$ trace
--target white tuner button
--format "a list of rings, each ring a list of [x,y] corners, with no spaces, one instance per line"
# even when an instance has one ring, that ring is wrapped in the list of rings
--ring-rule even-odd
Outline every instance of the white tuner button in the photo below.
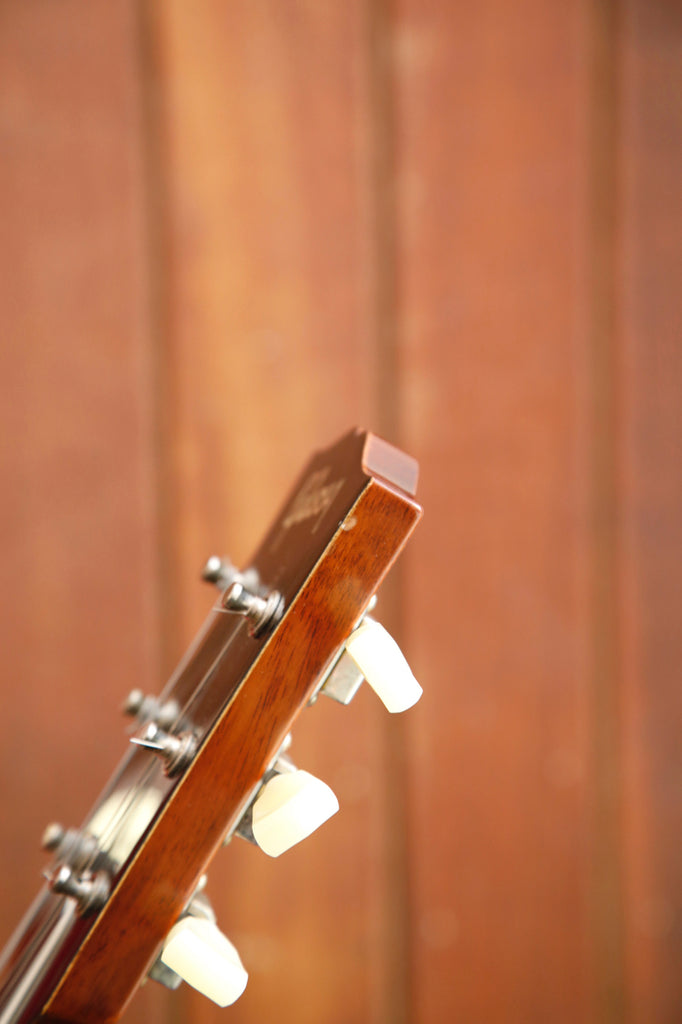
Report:
[[[340,808],[335,794],[327,784],[306,771],[297,769],[273,776],[263,787],[253,805],[252,814],[252,833],[259,847],[270,856],[276,857],[310,835]]]
[[[247,984],[248,974],[244,968],[235,947],[211,921],[193,916],[186,916],[178,921],[171,930],[165,942],[160,958],[162,962],[190,985],[221,1007],[234,1003],[242,994]]]
[[[397,643],[379,623],[370,619],[366,619],[352,634],[346,644],[346,650],[370,685],[390,712],[401,712],[414,705],[422,695],[422,689],[412,673]]]

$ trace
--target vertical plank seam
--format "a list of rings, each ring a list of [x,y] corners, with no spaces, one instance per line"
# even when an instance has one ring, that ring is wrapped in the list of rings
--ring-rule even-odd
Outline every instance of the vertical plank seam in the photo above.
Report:
[[[401,443],[401,412],[402,386],[399,356],[399,308],[397,282],[397,237],[395,121],[396,87],[392,35],[395,24],[395,12],[391,0],[369,0],[367,7],[371,168],[370,190],[373,214],[374,301],[372,338],[374,346],[374,398],[379,432],[393,443]],[[405,1024],[412,1019],[411,936],[411,905],[409,889],[408,801],[407,790],[407,728],[402,719],[389,716],[384,725],[384,750],[385,754],[383,795],[386,806],[384,821],[384,863],[386,867],[384,922],[386,976],[383,980],[382,1006],[386,1024]],[[403,636],[405,621],[405,570],[402,562],[394,567],[389,583],[382,588],[381,614],[398,637]]]
[[[169,306],[169,203],[163,133],[163,102],[160,94],[161,82],[157,17],[153,0],[137,0],[139,60],[142,85],[142,146],[145,176],[146,220],[151,338],[152,390],[155,479],[157,538],[157,584],[160,625],[159,645],[164,676],[173,670],[174,639],[178,634],[178,608],[174,556],[178,532],[174,514],[172,460],[173,435],[172,424],[174,394],[171,355],[171,314]]]
[[[159,93],[161,80],[158,51],[158,27],[153,0],[134,0],[137,36],[137,56],[141,97],[140,142],[144,180],[143,186],[148,292],[150,394],[153,465],[155,477],[152,483],[156,537],[155,579],[158,632],[157,647],[162,678],[158,680],[159,688],[173,667],[171,662],[174,652],[173,637],[177,635],[178,614],[173,557],[177,532],[173,513],[170,447],[172,439],[170,426],[172,413],[171,378],[168,355],[170,332],[170,312],[168,300],[168,212],[169,206],[167,176],[164,171],[162,105]],[[186,1002],[181,992],[169,992],[162,1003],[164,1024],[181,1024],[187,1019]]]
[[[620,1024],[628,1018],[624,963],[621,811],[619,681],[619,631],[618,608],[619,578],[618,538],[619,534],[617,457],[619,428],[616,317],[616,258],[618,238],[618,143],[620,108],[618,65],[620,34],[619,0],[593,0],[590,11],[591,25],[589,172],[589,322],[591,401],[590,491],[591,497],[591,675],[594,790],[591,901],[594,966],[594,1016],[599,1022]]]

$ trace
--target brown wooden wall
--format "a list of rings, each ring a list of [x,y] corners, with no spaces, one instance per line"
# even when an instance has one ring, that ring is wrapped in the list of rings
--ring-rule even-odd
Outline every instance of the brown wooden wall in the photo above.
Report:
[[[252,974],[246,995],[222,1013],[186,990],[171,996],[150,983],[131,1006],[127,1021],[365,1024],[533,1022],[667,1024],[682,1020],[682,687],[682,364],[680,282],[682,263],[682,7],[674,0],[584,0],[578,3],[423,0],[119,2],[0,1],[0,521],[3,726],[0,748],[0,921],[4,940],[39,886],[41,828],[53,818],[77,824],[125,746],[117,705],[132,685],[157,690],[208,609],[196,572],[212,550],[245,560],[306,453],[360,422],[419,457],[425,519],[380,605],[426,688],[419,708],[391,721],[363,691],[350,710],[317,704],[294,737],[296,759],[335,787],[343,811],[314,838],[276,863],[234,843],[213,864],[208,892]]]

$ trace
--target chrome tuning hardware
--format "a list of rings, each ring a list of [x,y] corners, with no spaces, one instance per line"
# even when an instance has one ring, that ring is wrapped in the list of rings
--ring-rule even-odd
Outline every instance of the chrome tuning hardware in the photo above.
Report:
[[[224,610],[230,612],[243,615],[250,621],[250,633],[255,637],[261,636],[275,626],[282,616],[284,604],[282,595],[277,590],[272,590],[263,595],[247,588],[244,583],[236,580],[224,591],[221,603]]]
[[[347,652],[345,644],[328,670],[322,684],[314,694],[310,703],[315,703],[320,692],[339,703],[346,705],[350,703],[356,694],[365,678],[362,672],[356,663]],[[355,629],[364,622],[377,605],[377,597],[375,593],[371,598],[364,613],[356,624]]]
[[[47,826],[42,836],[41,845],[44,850],[54,853],[56,860],[67,864],[76,871],[82,869],[89,865],[93,865],[97,867],[105,865],[105,859],[101,852],[97,839],[87,832],[76,829],[66,829],[61,824],[53,822]]]
[[[141,722],[154,721],[161,729],[170,729],[180,715],[180,708],[178,702],[174,700],[162,701],[159,697],[145,694],[142,690],[134,689],[129,693],[124,702],[121,709],[124,714]]]
[[[226,611],[244,615],[250,622],[252,636],[261,636],[276,624],[281,617],[283,606],[283,599],[277,591],[268,591],[261,583],[257,570],[250,568],[242,572],[238,571],[229,559],[213,555],[207,561],[201,573],[202,579],[217,586],[222,594],[221,607]]]
[[[51,889],[54,893],[63,895],[75,899],[78,905],[79,913],[83,916],[98,910],[106,903],[110,892],[110,880],[107,872],[87,872],[80,874],[67,864],[63,864],[57,868],[53,875],[46,871],[45,876]]]
[[[402,712],[413,706],[421,697],[422,691],[399,647],[384,627],[367,615],[351,634],[340,656],[332,667],[321,688],[321,692],[344,704],[349,703],[364,678],[391,713]]]
[[[129,693],[122,707],[124,714],[137,719],[144,728],[131,737],[130,743],[151,750],[165,761],[164,771],[170,777],[180,774],[193,759],[197,749],[197,739],[192,731],[173,733],[172,728],[177,725],[180,714],[180,706],[175,699],[164,701],[155,696],[145,694],[137,688]]]
[[[172,777],[179,774],[186,769],[194,757],[198,748],[197,736],[191,730],[175,735],[168,732],[159,727],[156,722],[149,722],[142,731],[130,739],[130,743],[150,750],[164,760],[164,771],[167,776]]]
[[[265,774],[262,785],[235,831],[238,836],[258,845],[268,856],[277,857],[313,833],[339,809],[338,799],[330,787],[324,782],[307,771],[299,769],[286,757],[280,756],[272,769]]]
[[[252,568],[247,569],[243,573],[238,570],[228,558],[212,555],[208,559],[201,572],[201,577],[203,581],[214,585],[223,592],[234,582],[240,582],[250,590],[258,591],[260,587],[258,572]]]
[[[316,701],[319,692],[343,705],[348,705],[355,696],[364,680],[364,675],[344,647],[339,656],[331,667],[320,689],[316,692],[311,700]]]
[[[221,1007],[231,1005],[241,996],[249,978],[235,947],[217,927],[215,914],[206,895],[202,892],[205,881],[204,877],[182,916],[171,929],[165,941],[159,957],[150,971],[150,976],[170,988],[177,988],[182,979]]]
[[[55,867],[42,873],[55,894],[65,895],[76,900],[80,914],[85,915],[100,909],[109,897],[110,889],[110,874],[114,867],[106,854],[101,851],[97,839],[86,831],[65,828],[60,823],[50,823],[45,830],[42,839],[42,847],[55,855]]]

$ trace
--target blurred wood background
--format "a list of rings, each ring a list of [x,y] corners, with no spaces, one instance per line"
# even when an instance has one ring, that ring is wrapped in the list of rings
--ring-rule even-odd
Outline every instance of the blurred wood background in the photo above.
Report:
[[[196,579],[206,555],[217,550],[244,562],[306,455],[358,422],[419,457],[425,519],[379,605],[426,689],[418,709],[390,720],[364,691],[350,709],[318,705],[306,715],[294,740],[296,759],[336,788],[343,812],[304,845],[276,862],[235,843],[215,860],[208,885],[222,927],[240,949],[252,978],[237,1006],[221,1013],[193,994],[146,985],[125,1016],[128,1022],[363,1024],[584,1021],[660,1024],[682,1020],[682,688],[682,521],[680,275],[682,268],[682,5],[664,0],[582,0],[578,3],[422,0],[119,2],[0,2],[0,318],[3,737],[1,745],[0,919],[3,942],[39,886],[42,826],[52,818],[77,824],[125,747],[119,702],[133,685],[157,691],[212,601]]]

